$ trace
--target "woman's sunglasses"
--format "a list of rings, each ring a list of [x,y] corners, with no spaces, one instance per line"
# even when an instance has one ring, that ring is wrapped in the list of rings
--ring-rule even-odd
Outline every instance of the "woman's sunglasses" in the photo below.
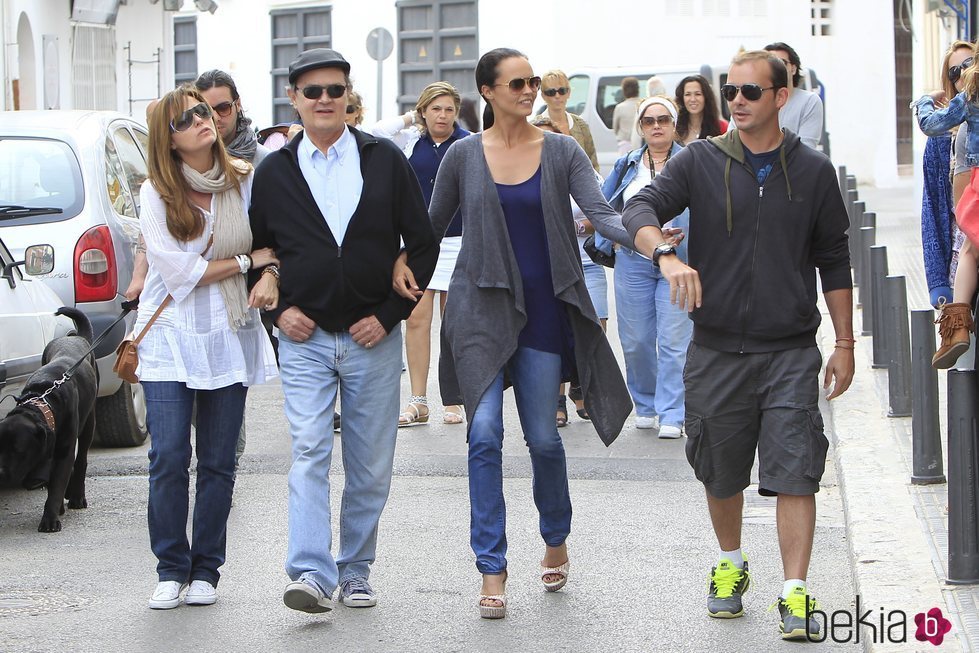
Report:
[[[669,126],[673,121],[672,115],[653,116],[643,116],[640,120],[641,125],[644,127],[650,127],[655,124],[661,127]]]
[[[359,107],[352,105],[347,105],[346,108],[346,114],[350,115],[355,113],[359,108]]]
[[[541,77],[537,76],[525,78],[516,78],[511,80],[505,84],[496,84],[493,86],[507,86],[513,92],[521,92],[527,85],[532,90],[536,92],[541,87]]]
[[[222,102],[212,107],[212,110],[221,117],[227,117],[231,112],[233,108],[234,104],[233,102]]]
[[[770,90],[774,90],[776,86],[765,87],[761,87],[757,84],[749,83],[741,85],[725,84],[720,87],[720,93],[725,100],[731,102],[737,97],[739,91],[746,100],[751,101],[756,101],[760,99],[764,91]]]
[[[301,92],[304,97],[311,100],[319,100],[322,96],[324,90],[330,98],[337,99],[341,97],[346,93],[348,86],[344,84],[331,84],[329,85],[309,85],[297,90]]]
[[[542,94],[548,97],[553,97],[557,95],[563,96],[569,93],[569,88],[565,87],[559,87],[547,89],[542,91]]]
[[[202,102],[183,112],[176,118],[170,122],[170,127],[173,132],[182,132],[187,130],[194,124],[195,116],[199,116],[203,120],[208,120],[212,117],[212,112],[209,105]]]
[[[969,57],[956,66],[952,66],[948,70],[947,76],[949,81],[954,84],[960,79],[963,72],[973,64],[973,57]]]

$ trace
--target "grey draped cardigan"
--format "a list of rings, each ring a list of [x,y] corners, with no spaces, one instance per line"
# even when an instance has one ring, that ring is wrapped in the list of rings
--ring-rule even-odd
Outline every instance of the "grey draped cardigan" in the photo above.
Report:
[[[441,240],[458,207],[463,213],[462,247],[450,283],[442,328],[455,364],[467,414],[473,415],[481,397],[518,348],[518,337],[527,320],[520,272],[512,248],[499,196],[483,152],[482,134],[474,134],[451,145],[437,172],[430,213],[437,240]],[[584,401],[596,431],[607,446],[615,440],[632,409],[632,402],[620,369],[595,313],[584,280],[570,201],[571,195],[601,235],[631,248],[633,244],[618,215],[605,201],[588,158],[572,137],[545,132],[541,158],[541,197],[555,297],[565,303],[573,335],[578,380],[583,390]]]

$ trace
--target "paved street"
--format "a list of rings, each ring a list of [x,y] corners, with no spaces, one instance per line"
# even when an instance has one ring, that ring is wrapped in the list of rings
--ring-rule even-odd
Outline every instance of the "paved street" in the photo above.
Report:
[[[478,578],[468,540],[468,505],[464,427],[443,425],[437,408],[431,425],[401,430],[392,494],[381,524],[378,560],[371,579],[381,599],[378,608],[358,610],[341,607],[330,616],[306,616],[282,606],[289,440],[279,385],[252,389],[247,414],[249,441],[239,476],[229,528],[228,557],[215,606],[156,612],[145,607],[156,581],[146,527],[146,453],[143,449],[94,451],[90,468],[89,510],[67,514],[61,534],[43,535],[36,533],[42,492],[0,491],[0,651],[154,651],[191,647],[203,651],[286,651],[315,646],[368,651],[780,651],[794,648],[777,638],[777,612],[765,613],[782,587],[773,502],[751,490],[747,495],[744,547],[750,558],[754,582],[746,600],[747,616],[733,621],[709,620],[704,611],[705,578],[718,550],[707,519],[702,490],[685,461],[682,441],[659,441],[654,432],[634,430],[630,421],[618,441],[606,450],[589,424],[574,416],[562,432],[568,453],[575,515],[570,540],[572,575],[566,591],[546,595],[536,574],[542,549],[531,495],[529,458],[522,441],[511,393],[507,393],[505,462],[509,549],[508,615],[502,623],[479,620],[475,606]],[[848,609],[854,597],[841,501],[831,459],[819,498],[819,515],[810,584],[825,609]],[[335,454],[334,507],[338,506],[342,474]],[[857,650],[825,642],[819,650]]]

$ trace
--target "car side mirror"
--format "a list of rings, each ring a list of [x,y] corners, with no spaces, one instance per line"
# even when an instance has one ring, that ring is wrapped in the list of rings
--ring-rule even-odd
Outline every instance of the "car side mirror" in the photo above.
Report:
[[[42,276],[48,274],[53,271],[55,262],[54,249],[51,245],[44,245],[33,245],[28,247],[25,251],[25,265],[24,269],[26,273],[31,276]]]
[[[33,245],[25,249],[25,260],[17,261],[4,265],[0,274],[0,278],[7,280],[11,289],[15,287],[14,275],[13,271],[16,267],[24,266],[24,272],[30,276],[40,276],[50,273],[54,268],[54,248],[49,245]]]

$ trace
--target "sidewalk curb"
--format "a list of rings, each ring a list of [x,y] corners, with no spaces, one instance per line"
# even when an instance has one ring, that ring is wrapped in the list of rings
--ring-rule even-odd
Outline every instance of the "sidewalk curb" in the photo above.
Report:
[[[959,652],[963,650],[957,636],[947,638],[938,649],[929,643],[915,641],[914,615],[936,606],[946,608],[943,586],[936,575],[931,550],[915,510],[906,463],[891,420],[886,414],[887,397],[879,392],[881,372],[871,368],[869,340],[857,342],[855,380],[846,393],[833,401],[827,409],[827,434],[836,449],[835,466],[840,487],[851,555],[854,586],[863,610],[872,609],[874,622],[879,623],[882,611],[902,610],[908,615],[907,643],[895,644],[871,641],[873,633],[864,628],[859,641],[868,653],[923,651]],[[821,334],[824,359],[833,351],[824,330]],[[962,626],[953,620],[953,636]]]

